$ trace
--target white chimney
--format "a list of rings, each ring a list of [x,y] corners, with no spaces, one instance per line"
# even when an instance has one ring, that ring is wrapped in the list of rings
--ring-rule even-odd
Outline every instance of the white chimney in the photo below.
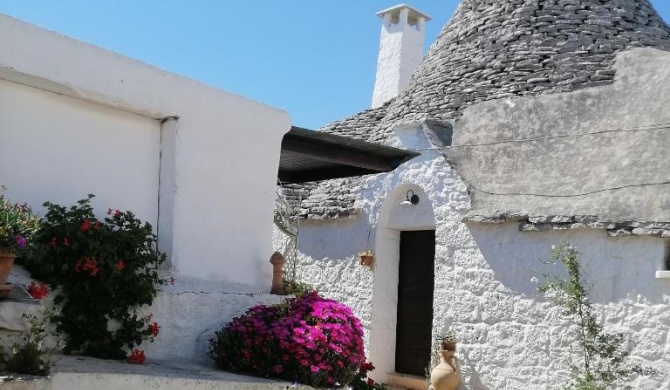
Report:
[[[401,4],[382,11],[376,14],[384,20],[381,32],[380,47],[376,77],[372,103],[373,108],[379,107],[399,95],[407,85],[412,75],[423,59],[423,48],[425,41],[425,25],[431,18],[424,13],[406,4]]]

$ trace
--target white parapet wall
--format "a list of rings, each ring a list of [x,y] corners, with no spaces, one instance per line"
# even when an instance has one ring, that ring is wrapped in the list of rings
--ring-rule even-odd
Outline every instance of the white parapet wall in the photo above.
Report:
[[[109,208],[131,210],[140,218],[156,226],[158,215],[157,203],[161,124],[157,120],[8,81],[0,80],[0,183],[7,188],[7,196],[12,200],[29,203],[39,212],[43,214],[42,203],[48,201],[69,206],[90,193],[98,194],[93,204],[101,211]]]
[[[281,139],[291,126],[288,113],[208,86],[0,14],[0,176],[0,182],[8,187],[7,195],[17,202],[28,202],[38,209],[45,200],[70,204],[89,193],[97,194],[96,206],[129,209],[155,226],[160,226],[161,247],[171,255],[172,268],[175,275],[218,282],[221,291],[237,293],[269,292],[272,270],[267,261],[271,253],[272,213]]]
[[[258,304],[279,302],[279,297],[267,295],[271,285],[272,222],[277,172],[283,135],[290,129],[290,119],[287,113],[37,27],[0,14],[0,183],[7,187],[6,195],[14,202],[27,202],[41,213],[44,200],[70,206],[90,193],[97,195],[93,203],[100,215],[109,208],[129,210],[156,227],[160,249],[167,252],[171,261],[163,276],[176,278],[175,284],[162,288],[152,307],[141,309],[160,323],[160,334],[155,343],[141,345],[150,360],[167,359],[205,361],[209,338],[233,317]],[[16,266],[9,280],[16,285],[31,283],[21,268]],[[16,333],[17,318],[2,318],[0,326]],[[0,312],[6,312],[9,304],[0,302]]]

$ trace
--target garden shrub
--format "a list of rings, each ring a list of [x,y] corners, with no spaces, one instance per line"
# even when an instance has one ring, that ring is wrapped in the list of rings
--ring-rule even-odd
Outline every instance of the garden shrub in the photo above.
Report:
[[[350,308],[338,302],[320,297],[317,292],[311,292],[301,297],[290,299],[281,304],[268,306],[261,305],[250,309],[244,315],[235,318],[220,331],[216,335],[210,342],[210,356],[218,367],[225,370],[265,377],[275,377],[290,381],[295,381],[315,387],[328,387],[349,385],[354,380],[361,383],[366,374],[373,366],[366,362],[363,343],[363,332],[360,322],[353,314]]]
[[[165,255],[156,251],[156,239],[150,224],[141,222],[132,213],[109,209],[104,220],[97,219],[90,204],[92,194],[68,209],[51,203],[43,204],[48,210],[35,237],[35,244],[31,255],[23,261],[33,277],[48,283],[55,291],[54,303],[60,306],[60,310],[54,317],[57,331],[65,336],[64,353],[77,353],[105,359],[126,359],[125,349],[131,350],[147,339],[152,340],[159,333],[159,325],[148,317],[139,316],[135,310],[142,305],[151,305],[157,293],[156,286],[164,282],[157,276],[156,267],[165,260]]]
[[[39,318],[31,315],[24,314],[23,316],[28,326],[27,330],[22,336],[15,336],[15,339],[8,351],[4,351],[0,349],[0,372],[8,372],[21,375],[44,376],[49,375],[51,367],[44,347],[44,343],[47,337],[46,326],[49,317],[52,313],[48,312]]]
[[[626,346],[626,337],[622,332],[607,332],[600,323],[598,315],[589,298],[589,286],[584,279],[580,252],[568,242],[553,248],[550,264],[562,263],[567,272],[567,278],[550,274],[544,274],[544,279],[538,287],[539,292],[549,295],[552,302],[561,306],[564,315],[571,319],[576,327],[574,333],[575,338],[574,343],[578,348],[579,364],[571,364],[572,380],[562,388],[565,390],[605,390],[617,385],[624,388],[631,388],[624,384],[635,375],[656,375],[655,370],[633,362],[629,359],[631,352]]]

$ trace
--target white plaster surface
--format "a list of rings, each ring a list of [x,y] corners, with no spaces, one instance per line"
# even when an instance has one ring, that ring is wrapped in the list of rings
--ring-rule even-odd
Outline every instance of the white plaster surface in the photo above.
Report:
[[[209,342],[220,329],[235,317],[241,315],[253,306],[281,303],[287,296],[230,292],[222,290],[220,283],[182,276],[175,280],[175,284],[161,286],[152,306],[139,308],[139,315],[143,316],[152,315],[152,321],[156,321],[160,327],[158,336],[153,343],[145,341],[138,348],[145,351],[147,358],[153,360],[170,360],[182,362],[190,362],[208,365],[212,362],[208,356]],[[18,302],[9,300],[0,302],[0,345],[10,346],[11,340],[2,340],[3,336],[16,336],[27,329],[23,314],[31,314],[39,318],[46,309],[53,309],[54,293],[41,301],[30,300]],[[27,272],[21,266],[14,266],[8,282],[15,284],[15,290],[22,286],[28,286],[32,280]],[[47,343],[49,347],[55,347],[60,341],[52,334]],[[169,272],[160,275],[167,280],[170,276]]]
[[[44,215],[43,203],[47,200],[58,204],[71,205],[91,192],[97,196],[93,203],[102,214],[108,208],[131,210],[140,218],[155,225],[158,217],[158,203],[157,199],[160,144],[160,123],[156,120],[7,81],[0,80],[0,182],[8,189],[6,194],[12,201],[29,203],[37,211]]]
[[[62,192],[61,187],[80,194],[94,192],[102,199],[117,197],[152,203],[153,215],[147,215],[148,206],[129,205],[155,225],[158,193],[171,196],[172,207],[161,208],[161,239],[172,239],[172,243],[161,243],[161,247],[170,247],[175,274],[220,282],[221,290],[242,293],[269,292],[271,280],[271,268],[267,263],[272,247],[272,229],[271,224],[281,140],[290,127],[290,119],[287,113],[211,87],[8,17],[0,14],[0,79],[63,95],[54,100],[64,101],[81,115],[54,126],[45,126],[64,110],[56,109],[31,111],[32,105],[21,107],[22,118],[9,129],[0,128],[0,136],[17,138],[19,130],[29,132],[32,141],[41,134],[36,146],[54,145],[42,155],[14,144],[22,152],[37,156],[30,169],[2,159],[0,180],[7,184],[20,201],[40,202]],[[163,142],[163,152],[170,154],[171,164],[163,164],[160,174],[162,188],[157,188],[160,139],[160,124],[152,120],[178,116],[173,143]],[[25,93],[26,103],[38,102],[47,92],[24,92],[25,87],[12,91],[4,100],[21,99]],[[72,170],[65,162],[83,155],[91,169],[87,176],[80,177],[81,170]],[[52,173],[38,170],[48,164],[61,169]],[[133,182],[125,182],[121,179],[131,166]],[[105,136],[95,136],[96,126],[105,126]],[[52,189],[47,184],[60,180],[64,185]],[[105,162],[95,160],[98,150],[105,158]],[[0,151],[10,145],[1,139]],[[119,158],[109,162],[113,150]],[[153,195],[148,197],[146,188],[151,188]],[[0,111],[5,122],[6,111]],[[105,143],[109,137],[115,142]],[[119,147],[119,139],[126,142]]]
[[[186,277],[177,280],[174,286],[166,286],[162,287],[151,308],[142,309],[143,314],[153,314],[153,319],[161,326],[159,335],[153,343],[144,343],[140,348],[144,350],[147,356],[157,359],[172,359],[180,361],[196,361],[204,363],[212,362],[207,355],[209,348],[209,342],[219,330],[233,318],[242,314],[248,309],[256,305],[280,303],[285,297],[266,294],[251,294],[222,292],[220,286],[213,282],[204,282],[200,280]]]
[[[410,25],[408,19],[411,9],[402,7],[393,9],[380,15],[384,20],[382,25],[377,70],[372,102],[372,108],[380,107],[388,101],[396,97],[407,85],[412,75],[423,59],[423,48],[425,40],[425,18],[421,16],[418,24]],[[394,18],[398,18],[398,23],[393,23]]]
[[[432,205],[436,229],[436,246],[433,332],[435,337],[452,328],[460,340],[458,352],[463,368],[462,388],[481,390],[506,389],[555,389],[564,386],[569,377],[569,363],[578,356],[570,353],[573,340],[571,322],[563,317],[560,310],[535,291],[537,287],[531,280],[546,271],[561,273],[561,267],[544,265],[541,260],[549,260],[552,245],[569,240],[582,252],[586,276],[593,285],[592,299],[602,324],[609,330],[625,332],[630,338],[633,359],[657,369],[660,373],[653,377],[637,378],[632,383],[634,389],[670,389],[670,310],[670,284],[655,279],[656,271],[664,268],[665,242],[657,238],[613,238],[598,230],[578,230],[537,233],[520,232],[516,223],[495,225],[475,224],[467,226],[460,221],[471,205],[465,184],[437,151],[425,150],[422,156],[406,163],[393,172],[368,178],[357,202],[364,212],[354,219],[302,222],[299,234],[300,263],[298,267],[299,280],[315,284],[324,295],[340,300],[352,307],[365,326],[368,355],[377,368],[372,376],[379,381],[386,381],[386,373],[394,371],[398,228],[411,230],[426,223],[398,214],[407,210],[398,209],[385,216],[385,206],[400,203],[407,188],[423,191],[420,199]],[[364,248],[368,230],[373,232],[377,258],[374,272],[356,264],[355,254]],[[413,140],[418,145],[428,146],[421,140]]]

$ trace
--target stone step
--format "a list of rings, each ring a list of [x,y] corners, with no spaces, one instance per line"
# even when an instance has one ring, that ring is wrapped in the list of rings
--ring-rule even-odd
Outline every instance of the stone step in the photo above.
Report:
[[[394,388],[400,390],[426,390],[428,387],[428,385],[425,377],[404,374],[394,373],[389,373],[387,376],[387,386],[389,389]]]
[[[295,386],[287,382],[239,375],[218,370],[213,367],[192,362],[178,361],[165,362],[148,360],[144,365],[133,365],[120,361],[101,360],[87,357],[55,356],[52,359],[52,374],[46,378],[30,377],[16,377],[0,374],[0,390],[124,390],[147,389],[176,390],[218,390],[222,389],[239,390],[314,390],[310,387],[302,385]]]

